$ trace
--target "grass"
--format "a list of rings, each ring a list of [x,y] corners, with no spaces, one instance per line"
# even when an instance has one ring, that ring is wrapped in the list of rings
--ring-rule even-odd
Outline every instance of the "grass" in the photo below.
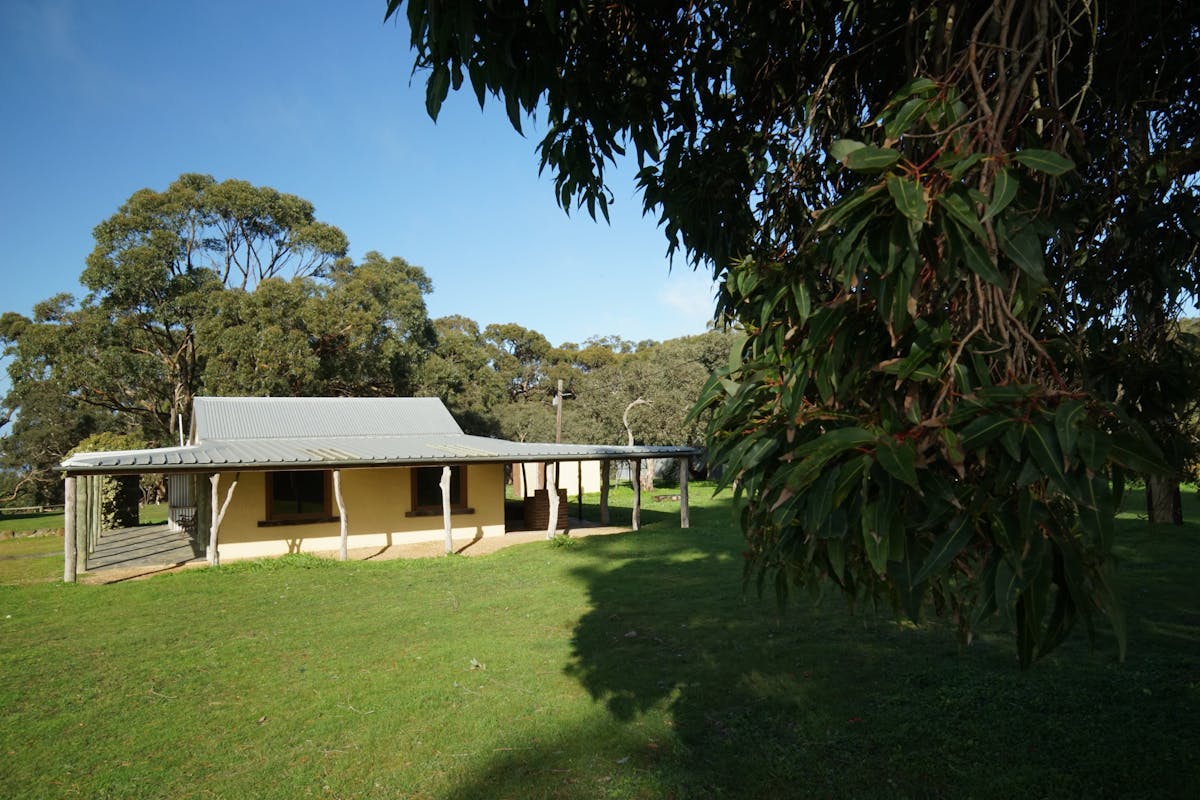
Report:
[[[1200,789],[1199,731],[1200,700],[1200,525],[1154,529],[1135,519],[1119,520],[1122,579],[1130,630],[1130,657],[1121,665],[1106,630],[1092,652],[1082,632],[1027,674],[1016,670],[1010,636],[996,629],[962,651],[947,626],[935,620],[915,627],[885,615],[849,615],[837,597],[784,612],[741,591],[741,545],[726,504],[695,487],[692,530],[678,531],[677,503],[647,503],[639,533],[581,539],[569,547],[541,541],[483,557],[344,564],[300,556],[197,570],[105,587],[52,583],[0,586],[0,786],[5,797],[741,798],[808,797],[1193,797]]]

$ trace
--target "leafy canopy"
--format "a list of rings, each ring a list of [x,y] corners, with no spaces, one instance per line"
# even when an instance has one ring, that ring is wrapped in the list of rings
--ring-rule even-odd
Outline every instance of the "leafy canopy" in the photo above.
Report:
[[[1112,520],[1126,470],[1155,471],[1166,466],[1117,394],[1100,391],[1096,364],[1141,295],[1152,308],[1167,308],[1196,287],[1196,247],[1164,247],[1167,279],[1151,297],[1139,281],[1118,280],[1133,243],[1114,234],[1131,198],[1172,225],[1142,225],[1138,247],[1198,235],[1186,216],[1196,197],[1200,7],[1195,4],[1027,0],[966,4],[938,0],[922,3],[630,3],[390,0],[388,17],[405,8],[420,69],[428,70],[427,109],[435,118],[449,91],[469,83],[481,105],[495,96],[519,131],[526,114],[544,114],[547,130],[538,147],[562,206],[607,214],[606,169],[626,152],[636,159],[645,208],[659,216],[670,245],[722,279],[718,314],[744,333],[705,393],[711,456],[735,482],[749,548],[748,576],[786,596],[793,586],[832,582],[861,602],[888,601],[915,618],[926,604],[955,617],[967,641],[982,620],[997,614],[1010,622],[1021,664],[1051,651],[1081,619],[1091,632],[1096,613],[1106,614],[1123,646],[1120,606],[1111,587]],[[1141,134],[1138,164],[1155,181],[1125,181],[1128,134]]]

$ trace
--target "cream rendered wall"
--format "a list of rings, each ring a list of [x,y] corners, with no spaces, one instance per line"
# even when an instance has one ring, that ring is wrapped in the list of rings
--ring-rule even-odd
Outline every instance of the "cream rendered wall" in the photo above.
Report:
[[[410,469],[405,467],[342,470],[341,483],[348,524],[348,547],[379,547],[443,539],[442,516],[406,516],[412,507]],[[288,553],[337,550],[341,544],[339,522],[259,526],[266,516],[266,472],[243,472],[240,476],[218,534],[218,549],[221,560],[281,555]],[[464,543],[477,537],[504,535],[504,468],[502,464],[467,464],[468,505],[475,514],[454,514],[451,521],[454,541]],[[222,504],[233,480],[233,473],[221,474],[219,489]],[[336,499],[331,499],[332,515],[338,516]]]
[[[601,468],[605,462],[590,460],[588,461],[568,461],[560,462],[558,484],[561,489],[566,489],[571,497],[578,492],[580,471],[582,471],[584,493],[598,493],[601,488]],[[525,491],[521,482],[522,469],[520,463],[513,463],[512,468],[514,492],[518,497],[530,494],[541,486],[539,479],[539,469],[545,469],[545,464],[534,462],[524,464],[524,473],[529,483],[529,490]]]

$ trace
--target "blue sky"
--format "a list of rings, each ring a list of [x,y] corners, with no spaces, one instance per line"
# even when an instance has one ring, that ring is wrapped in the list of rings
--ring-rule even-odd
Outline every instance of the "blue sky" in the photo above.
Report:
[[[666,259],[666,241],[652,218],[644,218],[632,184],[632,164],[615,174],[612,225],[594,222],[582,211],[566,216],[555,204],[551,177],[537,177],[536,131],[523,138],[510,128],[499,104],[480,111],[470,91],[450,95],[436,126],[424,112],[424,76],[412,77],[407,25],[382,22],[386,1],[221,0],[199,3],[150,1],[6,0],[0,4],[0,91],[5,107],[0,139],[0,309],[28,313],[36,302],[60,292],[82,293],[77,280],[93,244],[91,231],[138,188],[163,189],[183,172],[199,172],[273,187],[313,201],[319,218],[344,229],[354,258],[372,249],[425,267],[436,288],[427,301],[431,316],[461,313],[481,323],[516,322],[540,331],[556,344],[612,333],[633,341],[702,333],[713,308],[710,278]]]

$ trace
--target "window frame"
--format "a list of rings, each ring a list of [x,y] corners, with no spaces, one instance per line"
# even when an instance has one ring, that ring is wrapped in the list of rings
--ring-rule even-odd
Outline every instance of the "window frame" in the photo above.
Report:
[[[437,504],[421,504],[419,493],[419,475],[422,470],[437,471],[439,484],[443,465],[435,466],[415,466],[410,468],[410,509],[405,515],[410,517],[442,515],[443,511],[440,495]],[[475,514],[475,510],[468,505],[468,464],[449,464],[452,471],[451,491],[451,515]],[[454,497],[455,474],[457,474],[458,498]]]
[[[328,470],[273,470],[265,473],[265,519],[258,524],[262,526],[283,525],[293,525],[340,521],[339,517],[334,514],[332,508],[332,472]],[[275,482],[277,477],[294,473],[320,473],[322,480],[322,507],[320,511],[287,513],[275,513]]]

